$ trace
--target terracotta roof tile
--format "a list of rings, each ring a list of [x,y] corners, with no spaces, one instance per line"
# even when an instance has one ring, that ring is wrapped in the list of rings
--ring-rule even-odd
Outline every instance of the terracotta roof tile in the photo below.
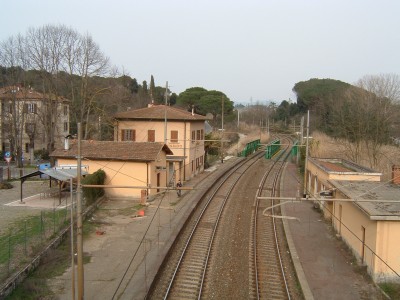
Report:
[[[21,87],[7,86],[9,87],[0,88],[0,99],[11,99],[15,96],[17,100],[41,101],[49,99],[48,98],[48,96],[41,93],[32,89],[25,88]],[[58,96],[58,100],[61,101],[68,101],[67,99],[61,96]],[[55,97],[54,94],[53,97]]]
[[[164,150],[169,155],[174,153],[163,143],[141,142],[126,142],[104,141],[91,141],[85,140],[81,142],[81,156],[85,158],[91,159],[114,160],[141,161],[155,161],[160,151]],[[50,154],[51,157],[62,158],[76,158],[77,154],[77,140],[72,140],[70,143],[70,150],[57,149]]]
[[[208,119],[204,116],[200,115],[191,113],[182,109],[177,108],[169,106],[161,105],[154,105],[154,106],[122,112],[115,114],[114,118],[118,119],[153,120],[165,120],[165,108],[167,113],[167,119],[170,120],[198,121],[204,121]]]

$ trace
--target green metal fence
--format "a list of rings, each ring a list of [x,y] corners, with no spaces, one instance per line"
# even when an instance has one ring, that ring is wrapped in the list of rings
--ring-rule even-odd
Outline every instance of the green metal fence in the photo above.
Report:
[[[273,141],[267,145],[266,150],[265,157],[266,159],[270,159],[280,150],[281,146],[280,140],[275,140]]]
[[[243,149],[240,155],[242,157],[246,157],[251,154],[255,152],[259,148],[260,144],[260,139],[256,139],[258,140],[255,140],[246,144],[245,148]]]
[[[16,221],[8,230],[0,236],[0,283],[6,280],[10,275],[28,262],[41,251],[48,241],[55,237],[58,232],[70,224],[70,210],[66,208],[62,209],[46,210],[41,211],[40,214]]]

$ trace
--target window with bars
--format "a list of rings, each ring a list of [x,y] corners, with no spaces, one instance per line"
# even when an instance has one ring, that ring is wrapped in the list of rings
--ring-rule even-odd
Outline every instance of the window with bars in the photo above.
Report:
[[[148,130],[148,142],[155,142],[155,130]]]
[[[170,141],[172,143],[177,143],[178,141],[178,131],[174,130],[171,130],[171,134]]]
[[[122,129],[121,132],[121,141],[135,141],[136,139],[136,134],[135,130],[131,129]]]
[[[24,113],[37,113],[37,104],[35,103],[25,103],[24,106]]]
[[[67,116],[68,114],[68,107],[69,106],[65,105],[63,107],[63,112],[64,116]]]

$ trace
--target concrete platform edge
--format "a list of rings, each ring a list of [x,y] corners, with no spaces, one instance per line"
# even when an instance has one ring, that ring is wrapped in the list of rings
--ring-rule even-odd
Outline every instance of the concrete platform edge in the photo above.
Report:
[[[297,277],[303,293],[304,298],[307,300],[313,300],[314,298],[310,288],[307,280],[302,266],[294,244],[288,222],[286,219],[283,219],[283,224],[286,237],[289,249],[290,254],[296,271]],[[283,175],[280,182],[281,191],[284,184],[284,180],[286,175],[286,168],[287,164],[286,162],[284,169]],[[282,215],[286,215],[285,211],[285,207],[283,204],[281,207]]]

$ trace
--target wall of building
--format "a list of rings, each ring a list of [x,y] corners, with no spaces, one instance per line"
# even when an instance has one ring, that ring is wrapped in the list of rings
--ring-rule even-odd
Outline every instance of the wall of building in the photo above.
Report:
[[[176,179],[188,180],[204,170],[204,160],[205,156],[204,143],[204,121],[193,121],[189,122],[181,121],[168,121],[167,126],[167,143],[166,143],[173,153],[173,156],[182,157],[186,157],[184,161],[181,164],[181,169],[179,169],[179,162],[174,162],[175,175]],[[164,142],[165,133],[164,132],[164,127],[165,123],[160,120],[155,121],[119,121],[114,130],[114,136],[116,141],[121,141],[121,130],[126,129],[135,129],[136,142],[148,142],[148,130],[155,130],[155,142]],[[177,141],[171,141],[171,131],[178,131],[178,137]],[[202,131],[202,139],[197,139],[198,131]],[[196,140],[192,140],[192,132],[196,131]]]
[[[105,185],[134,186],[139,188],[106,188],[105,193],[108,198],[119,198],[136,199],[140,198],[141,190],[149,184],[152,187],[156,187],[157,181],[157,173],[160,173],[160,185],[163,186],[166,180],[166,172],[156,168],[158,167],[165,167],[166,164],[165,157],[164,151],[159,161],[150,163],[140,162],[114,161],[109,161],[87,160],[82,161],[82,165],[88,166],[88,172],[91,174],[102,168],[106,174]],[[66,165],[76,165],[78,161],[71,159],[57,159],[56,164],[57,166]],[[148,189],[149,196],[157,194],[157,189]]]
[[[372,220],[355,204],[351,202],[335,202],[334,203],[332,223],[335,229],[340,235],[343,240],[349,247],[358,260],[363,264],[367,266],[368,272],[376,282],[393,281],[399,282],[399,278],[393,271],[400,275],[400,222],[390,221],[378,221]],[[338,191],[335,196],[338,198],[347,198]],[[361,242],[364,240],[365,245]]]
[[[400,282],[399,276],[394,273],[393,270],[398,274],[400,274],[400,222],[392,221],[378,221],[377,241],[376,250],[376,254],[384,260],[375,259],[374,272],[374,277],[375,281],[379,282],[388,281],[386,280]],[[383,261],[387,262],[390,268],[386,265]]]

